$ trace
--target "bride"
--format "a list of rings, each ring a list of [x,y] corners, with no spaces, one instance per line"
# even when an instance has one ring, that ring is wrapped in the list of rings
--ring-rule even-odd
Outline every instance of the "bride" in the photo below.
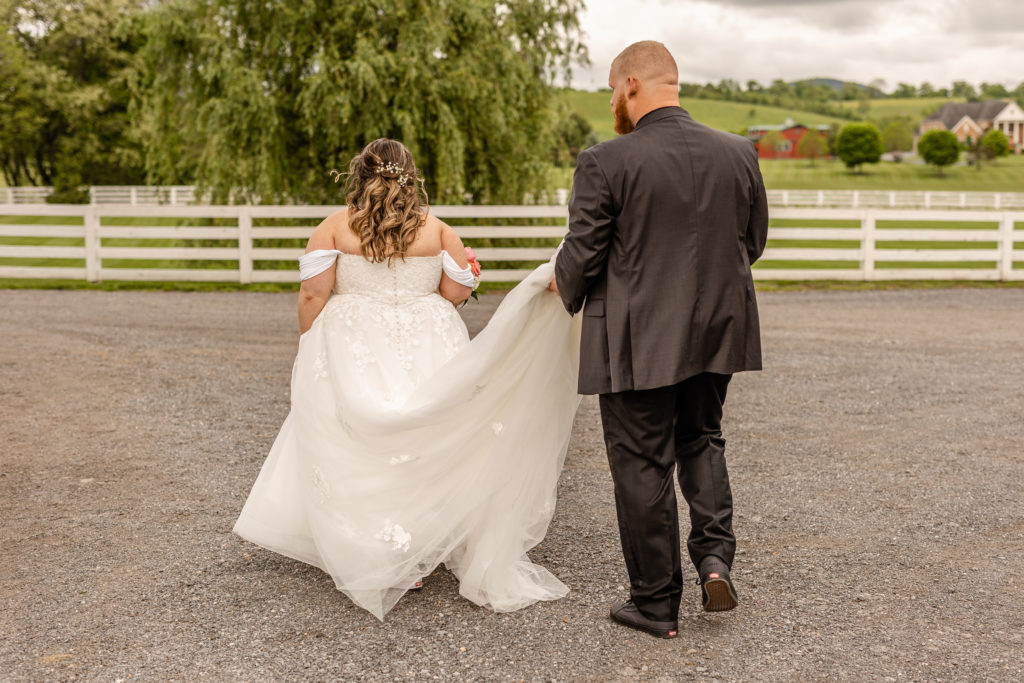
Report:
[[[557,486],[577,405],[579,326],[548,288],[554,265],[544,263],[506,296],[485,329],[471,341],[454,305],[468,299],[474,279],[456,231],[430,214],[412,156],[400,142],[381,138],[368,144],[350,163],[345,209],[328,217],[315,229],[300,263],[299,344],[291,379],[291,408],[234,527],[234,532],[257,545],[323,569],[349,598],[379,619],[442,562],[459,578],[461,596],[499,612],[565,596],[569,589],[547,570],[530,562],[525,553],[543,538],[554,511]]]

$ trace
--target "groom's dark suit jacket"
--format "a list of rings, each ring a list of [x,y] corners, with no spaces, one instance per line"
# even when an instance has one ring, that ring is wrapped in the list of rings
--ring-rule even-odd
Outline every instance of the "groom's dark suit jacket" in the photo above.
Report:
[[[564,304],[572,315],[583,309],[579,391],[588,394],[641,390],[671,385],[703,372],[726,373],[761,369],[759,322],[750,265],[761,256],[767,239],[768,217],[765,191],[754,146],[747,139],[703,126],[680,107],[663,107],[644,115],[631,133],[586,149],[578,157],[569,209],[569,232],[556,259],[556,281]]]

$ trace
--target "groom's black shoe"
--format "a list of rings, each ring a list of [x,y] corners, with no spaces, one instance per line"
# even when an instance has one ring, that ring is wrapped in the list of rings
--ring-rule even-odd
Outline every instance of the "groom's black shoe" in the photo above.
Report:
[[[664,622],[652,620],[643,615],[631,600],[612,607],[610,615],[613,620],[630,627],[641,630],[661,638],[676,638],[678,630],[677,621]]]
[[[730,577],[728,566],[716,556],[709,556],[702,560],[698,582],[701,587],[703,609],[708,612],[727,611],[736,607],[738,603],[738,598]]]

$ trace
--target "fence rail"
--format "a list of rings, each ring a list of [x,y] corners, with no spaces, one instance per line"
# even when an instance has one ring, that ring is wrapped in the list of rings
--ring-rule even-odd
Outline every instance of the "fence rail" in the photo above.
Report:
[[[809,207],[834,208],[904,208],[973,210],[977,209],[1006,210],[1024,209],[1024,193],[915,191],[813,190],[767,190],[768,201],[771,206],[788,208]]]
[[[298,219],[317,220],[337,209],[329,206],[214,206],[48,205],[12,205],[0,209],[0,278],[54,278],[92,281],[117,280],[158,281],[295,282],[300,247],[265,246],[262,241],[284,239],[305,240],[314,228],[267,224]],[[758,280],[1024,280],[1024,212],[806,208],[773,210],[768,247],[753,271]],[[538,245],[538,239],[560,238],[566,231],[566,208],[558,206],[434,206],[431,212],[453,224],[464,240],[513,240],[513,247],[476,243],[485,281],[514,282],[526,277],[532,262],[549,258],[555,247]],[[528,219],[543,225],[458,225],[466,219],[497,223]],[[214,240],[234,242],[230,246],[189,246],[186,240]],[[230,225],[152,225],[170,220],[180,223],[216,220]],[[261,268],[268,261],[292,262],[288,269]],[[172,261],[175,267],[147,267],[147,262]],[[205,267],[207,261],[230,262],[229,266]]]
[[[854,208],[945,209],[968,210],[988,209],[997,211],[1024,210],[1024,193],[920,191],[849,190],[767,190],[770,206],[782,208]],[[202,198],[197,196],[193,186],[93,186],[88,189],[92,206],[113,204],[183,206],[203,204]],[[43,203],[53,190],[48,187],[0,188],[0,205]],[[564,205],[568,199],[569,190],[559,189],[540,199],[549,200],[556,205]]]

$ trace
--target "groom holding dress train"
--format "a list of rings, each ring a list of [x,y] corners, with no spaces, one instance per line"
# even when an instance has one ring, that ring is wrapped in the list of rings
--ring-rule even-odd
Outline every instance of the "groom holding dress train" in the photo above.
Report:
[[[647,40],[629,46],[613,61],[610,71],[611,103],[618,137],[579,153],[570,202],[569,231],[557,257],[552,285],[571,314],[583,313],[578,392],[599,395],[606,447],[613,480],[620,535],[630,581],[630,599],[612,608],[612,619],[661,637],[675,637],[683,581],[673,472],[676,468],[692,521],[687,550],[699,576],[705,611],[731,610],[738,602],[729,574],[735,551],[731,499],[720,420],[731,374],[761,368],[759,322],[750,265],[762,255],[768,230],[767,202],[756,151],[747,139],[701,126],[678,104],[678,67],[663,44]]]

